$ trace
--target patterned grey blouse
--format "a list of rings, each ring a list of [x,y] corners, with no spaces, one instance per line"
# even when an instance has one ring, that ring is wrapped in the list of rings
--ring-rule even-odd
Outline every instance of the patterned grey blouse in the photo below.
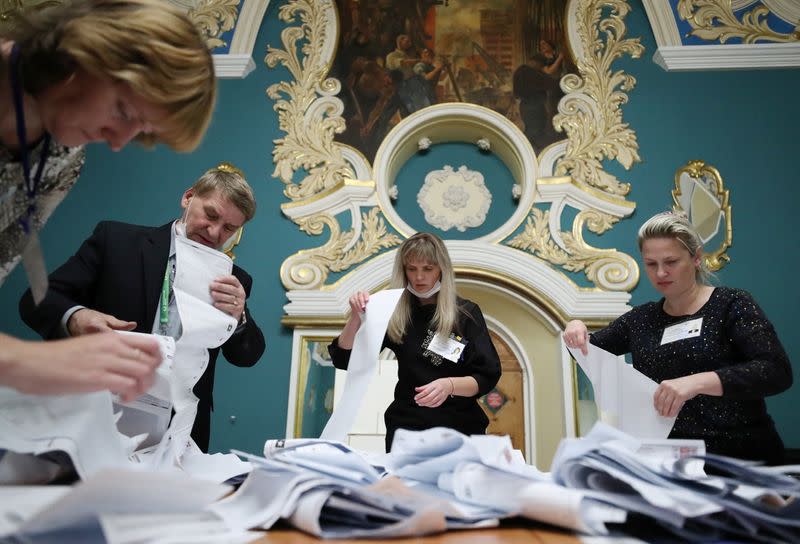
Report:
[[[19,220],[27,213],[28,203],[22,165],[7,148],[0,146],[0,287],[19,261],[27,239]],[[85,154],[83,147],[64,147],[53,140],[35,198],[35,210],[32,217],[32,228],[37,232],[41,229],[57,206],[76,182],[84,162]],[[41,142],[31,150],[31,173],[36,172],[42,149]]]

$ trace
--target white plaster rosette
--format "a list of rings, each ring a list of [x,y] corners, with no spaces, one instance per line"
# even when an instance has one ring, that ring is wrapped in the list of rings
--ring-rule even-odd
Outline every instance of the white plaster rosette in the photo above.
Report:
[[[441,230],[446,231],[454,227],[463,232],[468,228],[478,227],[484,223],[493,197],[485,184],[483,175],[479,172],[470,170],[463,165],[456,171],[447,164],[444,169],[432,171],[427,174],[424,183],[417,196],[417,201],[424,213],[426,221],[431,225]]]

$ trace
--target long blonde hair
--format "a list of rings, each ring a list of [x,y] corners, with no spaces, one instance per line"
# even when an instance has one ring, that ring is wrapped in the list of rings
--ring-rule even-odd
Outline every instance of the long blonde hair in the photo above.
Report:
[[[696,282],[709,286],[712,275],[702,258],[702,241],[698,233],[685,215],[675,212],[662,212],[648,219],[639,229],[637,239],[639,251],[641,252],[644,242],[649,239],[662,238],[674,239],[681,243],[693,258],[700,251],[701,258],[695,274]]]
[[[454,273],[450,258],[444,242],[434,234],[421,232],[414,235],[403,242],[395,258],[391,283],[392,288],[406,288],[408,282],[405,271],[405,265],[412,260],[418,260],[439,266],[441,270],[441,288],[437,295],[436,308],[432,322],[437,332],[446,337],[456,328],[458,309]],[[405,289],[389,322],[387,333],[390,339],[395,342],[401,342],[411,319],[412,304],[414,295]]]
[[[209,125],[216,97],[216,82],[212,57],[198,29],[180,9],[162,0],[74,0],[63,5],[20,16],[8,37],[19,43],[21,51],[21,68],[26,91],[34,95],[65,79],[80,68],[97,77],[127,83],[136,95],[167,112],[163,130],[157,134],[140,134],[136,139],[147,146],[162,142],[179,151],[191,151],[199,144]]]

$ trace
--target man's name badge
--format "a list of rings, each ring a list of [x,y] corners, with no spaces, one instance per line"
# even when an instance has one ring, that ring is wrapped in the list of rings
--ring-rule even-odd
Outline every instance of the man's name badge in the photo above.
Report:
[[[427,349],[454,363],[458,362],[462,354],[465,347],[465,343],[461,341],[461,337],[457,336],[448,338],[443,336],[439,333],[436,333],[430,343]]]
[[[703,317],[676,324],[665,328],[661,341],[661,345],[669,344],[670,343],[681,340],[700,336],[702,328]]]

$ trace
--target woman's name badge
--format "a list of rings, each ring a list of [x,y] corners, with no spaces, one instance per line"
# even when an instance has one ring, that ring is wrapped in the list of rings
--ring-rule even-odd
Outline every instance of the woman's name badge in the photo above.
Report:
[[[436,333],[427,348],[430,351],[439,355],[444,358],[453,362],[458,362],[462,354],[466,344],[461,342],[461,337],[457,336],[449,338],[443,336],[439,333]]]
[[[661,341],[661,346],[676,341],[700,336],[702,327],[703,317],[684,322],[665,328]]]

